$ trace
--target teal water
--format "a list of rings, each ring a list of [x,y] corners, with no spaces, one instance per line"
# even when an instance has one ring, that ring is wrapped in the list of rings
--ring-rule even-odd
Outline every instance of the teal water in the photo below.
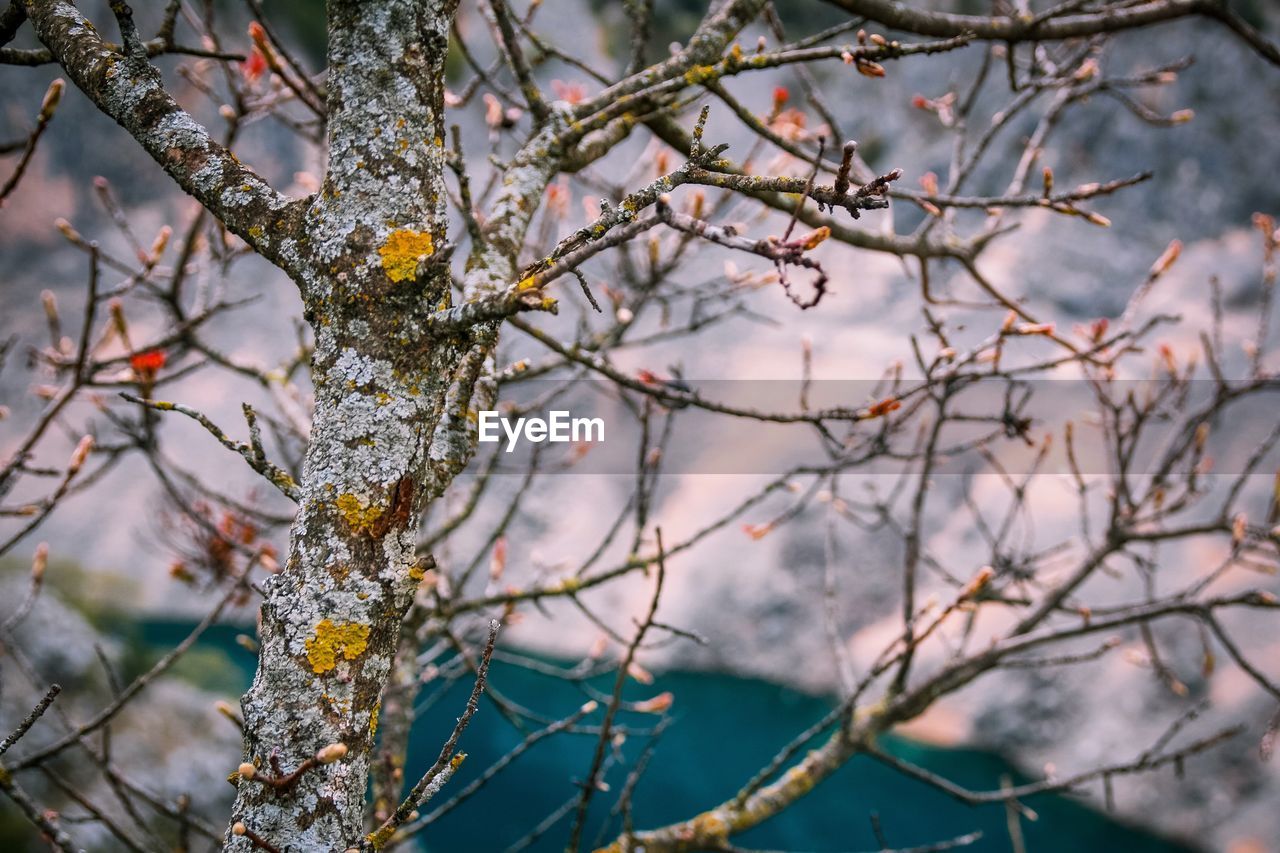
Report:
[[[642,829],[687,818],[733,795],[782,745],[829,709],[830,702],[765,682],[728,676],[676,672],[660,675],[652,686],[629,688],[627,699],[641,699],[669,689],[674,695],[673,722],[662,732],[634,796],[634,825]],[[1003,805],[968,806],[869,759],[856,758],[787,812],[735,840],[741,847],[821,852],[879,850],[871,819],[876,816],[888,845],[898,848],[926,845],[980,829],[984,838],[963,850],[1002,853],[1011,850]],[[589,735],[558,735],[538,743],[471,798],[432,824],[422,836],[422,851],[437,853],[502,851],[522,837],[575,794],[574,780],[586,775],[596,738]],[[1021,823],[1028,853],[1122,852],[1127,853],[1190,853],[1196,848],[1151,835],[1063,795],[1040,795],[1026,801],[1040,819]],[[933,746],[893,737],[883,743],[890,752],[972,789],[997,789],[1003,774],[1027,781],[1009,762],[991,751]],[[180,669],[183,676],[234,697],[248,684],[256,658],[234,641],[239,629],[221,625],[211,630]],[[574,685],[511,663],[494,662],[489,684],[506,699],[555,720],[569,715],[587,699]],[[468,758],[455,777],[424,812],[447,801],[524,738],[488,703],[484,703],[461,741]],[[405,772],[410,779],[430,766],[463,707],[471,683],[464,678],[445,691],[425,690]],[[146,622],[123,630],[141,652],[138,664],[178,642],[190,628],[186,623]],[[605,831],[605,822],[629,771],[616,768],[606,777],[611,789],[595,796],[585,841],[616,835],[616,818]],[[563,851],[570,818],[563,818],[527,850]],[[643,751],[650,739],[638,731],[622,746],[629,763]],[[623,713],[619,722],[636,730],[652,728],[657,717]],[[611,675],[590,682],[599,691],[611,689]]]

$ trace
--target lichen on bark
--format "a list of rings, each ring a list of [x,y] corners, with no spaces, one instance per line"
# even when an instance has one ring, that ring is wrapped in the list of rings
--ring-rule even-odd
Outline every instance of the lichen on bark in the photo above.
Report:
[[[425,335],[426,321],[448,289],[448,268],[424,263],[446,239],[442,153],[443,65],[453,5],[446,2],[332,0],[329,4],[328,140],[330,161],[323,187],[305,213],[306,246],[295,272],[317,340],[312,365],[316,402],[287,565],[270,585],[263,605],[259,670],[243,702],[246,761],[272,760],[288,773],[330,742],[349,747],[342,760],[309,769],[287,793],[242,779],[232,817],[282,849],[337,852],[361,843],[370,755],[380,702],[398,642],[401,622],[418,586],[414,524],[427,494],[428,450],[461,349]],[[252,842],[227,832],[227,850],[251,851]]]

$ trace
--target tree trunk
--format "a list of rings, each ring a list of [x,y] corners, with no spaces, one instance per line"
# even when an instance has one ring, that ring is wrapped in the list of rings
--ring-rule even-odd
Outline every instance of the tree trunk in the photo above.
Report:
[[[296,270],[316,344],[312,367],[316,404],[287,565],[270,585],[262,610],[260,666],[243,703],[246,760],[258,767],[254,779],[239,781],[233,820],[282,851],[341,851],[360,844],[370,755],[382,693],[397,644],[401,622],[423,572],[415,553],[416,521],[427,491],[428,449],[462,348],[426,335],[425,318],[449,303],[448,265],[431,263],[446,239],[443,130],[443,69],[454,2],[329,0],[329,167],[324,187],[309,210],[297,248]],[[310,767],[289,786],[269,784],[294,772],[328,744],[345,744],[344,758]],[[252,838],[228,832],[226,848],[240,852],[254,849]]]

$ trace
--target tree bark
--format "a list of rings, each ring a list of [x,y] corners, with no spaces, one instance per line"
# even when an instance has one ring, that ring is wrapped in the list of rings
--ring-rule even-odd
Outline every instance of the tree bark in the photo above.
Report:
[[[426,332],[428,316],[449,305],[448,263],[433,263],[446,240],[443,129],[443,65],[454,2],[330,0],[329,9],[328,173],[321,191],[305,215],[298,280],[316,340],[312,369],[316,403],[288,562],[270,584],[262,610],[260,666],[243,703],[246,760],[258,767],[254,779],[239,779],[233,820],[281,850],[340,851],[360,844],[369,764],[381,699],[405,614],[423,572],[415,551],[416,522],[426,496],[429,447],[461,349],[450,340],[433,340]],[[288,787],[270,785],[262,777],[285,777],[334,742],[347,745],[344,758],[312,767]],[[228,831],[226,850],[250,851],[254,842]]]

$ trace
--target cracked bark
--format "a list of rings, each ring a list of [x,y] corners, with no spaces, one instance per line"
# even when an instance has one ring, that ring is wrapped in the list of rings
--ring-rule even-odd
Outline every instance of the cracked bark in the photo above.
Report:
[[[341,851],[360,843],[368,773],[378,709],[405,614],[424,568],[415,555],[415,522],[427,495],[428,449],[461,348],[426,334],[426,318],[449,300],[447,265],[430,263],[446,238],[443,143],[443,66],[453,2],[332,0],[329,4],[329,168],[322,190],[305,214],[303,259],[296,275],[317,340],[312,367],[317,400],[288,563],[271,584],[262,612],[260,665],[243,702],[246,762],[290,772],[326,744],[341,742],[349,747],[345,759],[307,771],[287,794],[250,780],[240,780],[233,818],[282,850]],[[227,833],[226,850],[248,851],[253,842]]]

